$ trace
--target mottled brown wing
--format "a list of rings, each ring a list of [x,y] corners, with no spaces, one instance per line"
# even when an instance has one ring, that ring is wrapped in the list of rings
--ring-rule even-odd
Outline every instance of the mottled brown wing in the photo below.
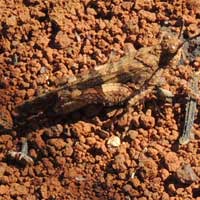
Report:
[[[136,84],[142,85],[146,80],[150,78],[153,73],[159,68],[159,59],[160,49],[158,46],[158,51],[155,51],[156,47],[144,47],[137,51],[137,53],[133,52],[123,57],[116,62],[110,63],[96,67],[96,68],[86,75],[82,76],[78,76],[71,81],[70,80],[68,84],[66,87],[74,89],[76,88],[79,89],[84,89],[99,85],[106,83],[114,83],[118,82],[123,83],[130,81]]]

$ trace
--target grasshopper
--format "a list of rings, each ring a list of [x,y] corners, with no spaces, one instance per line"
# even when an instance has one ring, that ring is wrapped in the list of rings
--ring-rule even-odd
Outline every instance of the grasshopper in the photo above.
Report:
[[[168,66],[173,65],[177,65],[180,59],[183,42],[168,34],[163,36],[161,43],[158,45],[150,47],[144,47],[137,50],[133,49],[128,55],[122,57],[119,61],[98,66],[96,68],[86,75],[80,76],[70,80],[67,84],[54,90],[39,96],[31,100],[25,102],[17,107],[18,112],[24,113],[31,112],[38,112],[45,109],[46,102],[51,102],[50,99],[54,99],[53,106],[54,113],[66,114],[74,111],[88,104],[95,103],[101,103],[105,105],[114,105],[120,102],[134,97],[136,92],[149,86],[157,84],[157,74],[161,75],[161,71]],[[135,89],[130,88],[124,84],[131,81],[135,86]]]
[[[83,107],[89,104],[102,104],[106,106],[111,106],[127,101],[129,106],[133,105],[143,98],[154,89],[154,87],[158,85],[163,72],[167,67],[177,66],[181,58],[184,42],[178,37],[168,32],[162,34],[160,43],[157,45],[149,47],[143,47],[138,50],[134,49],[124,56],[120,58],[117,62],[109,63],[95,67],[96,68],[86,75],[78,76],[73,79],[69,79],[68,83],[63,86],[27,101],[20,105],[16,109],[18,114],[24,116],[28,116],[40,113],[50,109],[57,115],[67,114]],[[134,87],[130,87],[125,84],[130,81]],[[191,90],[188,95],[197,98]],[[194,37],[200,36],[198,35]]]

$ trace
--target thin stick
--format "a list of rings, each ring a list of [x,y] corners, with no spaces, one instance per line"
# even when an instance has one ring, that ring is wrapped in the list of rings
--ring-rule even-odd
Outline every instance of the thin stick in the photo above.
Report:
[[[23,141],[22,145],[21,150],[20,152],[14,151],[12,151],[12,150],[8,152],[8,156],[12,159],[24,164],[26,164],[33,165],[34,163],[33,159],[28,155],[28,144],[26,139],[25,141]]]
[[[193,99],[190,96],[188,103],[187,101],[186,109],[185,122],[183,130],[183,134],[182,135],[179,139],[179,143],[182,145],[189,143],[189,142],[191,138],[192,131],[192,127],[194,122],[196,108],[197,106],[197,102]],[[193,79],[191,85],[191,87],[197,94],[198,90],[198,80],[199,76],[197,75],[195,75]]]

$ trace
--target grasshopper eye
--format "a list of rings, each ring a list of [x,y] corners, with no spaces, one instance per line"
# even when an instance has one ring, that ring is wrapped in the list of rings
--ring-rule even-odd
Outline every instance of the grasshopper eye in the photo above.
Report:
[[[172,45],[168,47],[169,53],[173,54],[174,52],[175,54],[178,49],[179,45]]]
[[[169,40],[173,37],[170,35],[165,35],[163,39],[165,40]]]

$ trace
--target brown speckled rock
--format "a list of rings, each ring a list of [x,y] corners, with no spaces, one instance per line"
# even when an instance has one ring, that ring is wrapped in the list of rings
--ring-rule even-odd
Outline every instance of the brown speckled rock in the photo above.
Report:
[[[13,120],[9,111],[4,107],[0,107],[0,131],[3,130],[1,131],[5,130],[9,130],[13,128]]]
[[[180,162],[176,154],[177,153],[171,152],[170,152],[166,154],[164,160],[165,158],[165,163],[167,167],[170,172],[175,172],[180,166]]]
[[[176,174],[179,181],[185,184],[191,184],[191,183],[196,181],[200,179],[199,178],[196,174],[192,168],[190,164],[183,164],[182,166],[177,169]]]

